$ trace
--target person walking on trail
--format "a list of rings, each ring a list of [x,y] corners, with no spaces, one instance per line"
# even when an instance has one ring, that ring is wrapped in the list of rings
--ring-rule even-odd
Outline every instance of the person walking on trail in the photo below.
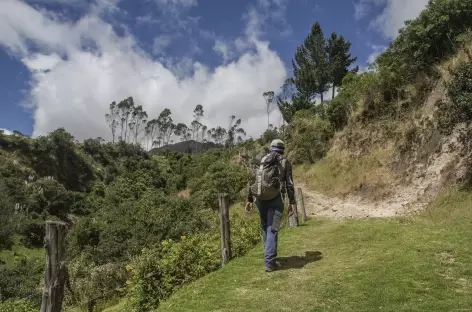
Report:
[[[284,207],[283,199],[287,193],[289,199],[288,214],[291,216],[296,208],[296,204],[292,174],[292,167],[290,162],[283,157],[285,145],[282,140],[277,139],[271,142],[269,152],[262,158],[258,167],[255,171],[255,182],[249,186],[247,202],[245,209],[249,213],[253,207],[253,202],[257,206],[260,216],[261,229],[263,235],[265,268],[266,272],[271,272],[281,267],[280,263],[276,261],[277,255],[278,233],[281,223]]]

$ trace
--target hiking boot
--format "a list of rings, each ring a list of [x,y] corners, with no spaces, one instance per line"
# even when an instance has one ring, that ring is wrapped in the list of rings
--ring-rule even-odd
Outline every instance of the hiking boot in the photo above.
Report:
[[[276,261],[274,264],[267,267],[265,269],[266,272],[272,272],[277,270],[281,268],[282,266],[280,262]]]

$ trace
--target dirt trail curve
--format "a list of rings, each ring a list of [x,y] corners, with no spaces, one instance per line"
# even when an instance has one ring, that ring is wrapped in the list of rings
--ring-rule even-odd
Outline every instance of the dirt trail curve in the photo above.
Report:
[[[321,216],[339,219],[343,218],[390,217],[405,215],[420,211],[451,181],[456,181],[466,175],[467,157],[461,154],[459,135],[459,128],[452,135],[442,140],[439,151],[430,156],[426,162],[413,162],[409,175],[411,179],[408,185],[400,185],[392,186],[393,196],[382,201],[373,202],[358,196],[350,195],[343,199],[330,197],[314,192],[305,184],[295,181],[295,187],[302,187],[307,215],[312,216]]]
[[[401,215],[412,210],[412,208],[407,201],[389,201],[374,203],[367,202],[355,197],[348,197],[345,199],[330,197],[310,191],[305,185],[297,185],[303,189],[304,200],[306,212],[308,216],[319,216],[337,219],[352,218],[366,218],[371,217],[375,218],[382,217],[391,217]]]

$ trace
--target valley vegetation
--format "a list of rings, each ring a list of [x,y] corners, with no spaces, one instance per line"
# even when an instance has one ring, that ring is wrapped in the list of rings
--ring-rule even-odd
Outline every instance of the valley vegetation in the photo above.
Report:
[[[70,227],[67,239],[68,270],[69,274],[65,305],[67,310],[87,311],[92,305],[96,312],[120,302],[130,311],[148,311],[156,308],[178,288],[220,267],[217,193],[229,193],[235,205],[231,211],[233,256],[240,257],[261,241],[257,216],[247,216],[237,204],[245,199],[244,189],[248,181],[255,156],[275,137],[287,141],[288,156],[298,168],[310,167],[302,176],[318,191],[338,196],[358,191],[361,183],[379,191],[386,191],[385,179],[371,179],[367,174],[376,168],[376,160],[364,166],[369,169],[352,180],[344,179],[387,141],[395,145],[387,165],[389,172],[412,160],[428,131],[445,137],[462,125],[461,137],[464,156],[471,152],[469,127],[472,101],[472,39],[472,2],[457,0],[432,0],[417,19],[407,22],[399,35],[371,66],[371,71],[361,72],[353,65],[357,59],[350,55],[350,43],[335,32],[326,38],[319,23],[315,22],[306,39],[294,53],[293,74],[278,91],[270,90],[263,93],[268,116],[272,105],[277,105],[285,124],[276,128],[268,122],[267,129],[258,139],[246,138],[242,120],[230,116],[227,125],[209,129],[203,123],[204,105],[196,105],[191,125],[175,123],[169,108],[151,119],[140,105],[136,106],[132,97],[111,104],[106,119],[112,138],[111,143],[98,138],[78,142],[63,128],[33,139],[16,132],[10,136],[0,133],[0,262],[0,311],[37,311],[40,302],[43,255],[44,220],[56,219],[66,221]],[[433,116],[422,118],[422,105],[437,85],[445,86],[447,95],[434,103],[436,108]],[[190,142],[189,153],[175,153],[170,146],[177,141]],[[343,189],[323,187],[323,183],[339,184],[343,180]],[[214,148],[208,149],[194,143],[214,143]],[[330,89],[332,100],[324,99]]]

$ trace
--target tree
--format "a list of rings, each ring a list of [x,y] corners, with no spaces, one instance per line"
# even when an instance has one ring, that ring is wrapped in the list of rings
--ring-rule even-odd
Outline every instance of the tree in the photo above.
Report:
[[[158,141],[161,141],[163,145],[167,144],[169,140],[171,135],[175,128],[175,125],[173,124],[173,120],[171,116],[171,111],[167,108],[165,108],[160,114],[157,120],[159,131],[158,139],[161,139]]]
[[[120,117],[121,133],[120,139],[125,142],[127,142],[127,136],[129,124],[129,120],[130,116],[134,110],[135,108],[134,101],[132,97],[128,97],[128,98],[120,102],[117,107],[118,107]]]
[[[350,42],[345,40],[343,36],[339,36],[334,32],[333,32],[327,42],[327,51],[329,66],[329,71],[333,90],[332,96],[334,99],[335,93],[335,89],[341,85],[343,79],[347,74],[350,71],[349,68],[357,59],[357,57],[352,57],[349,51],[351,46]],[[357,65],[351,72],[357,73],[359,68]]]
[[[201,128],[201,132],[202,142],[205,143],[206,141],[206,135],[208,127],[205,125],[204,124]]]
[[[115,141],[116,129],[119,123],[118,116],[119,118],[119,112],[120,112],[115,101],[113,101],[110,105],[109,109],[109,113],[105,115],[106,121],[108,125],[110,128],[112,135],[112,142],[114,143]]]
[[[201,123],[196,120],[193,120],[191,123],[192,135],[192,139],[195,139],[193,140],[198,141],[198,133],[201,126],[202,126]]]
[[[268,92],[264,92],[263,95],[264,98],[266,103],[266,108],[268,119],[268,126],[269,128],[270,120],[269,121],[270,114],[270,109],[272,102],[273,104],[274,96],[274,91],[266,91]]]
[[[229,118],[229,125],[227,130],[226,131],[226,136],[225,145],[230,148],[236,144],[234,143],[240,142],[243,140],[243,136],[246,136],[246,133],[244,129],[240,127],[241,123],[241,119],[239,119],[235,121],[235,117],[234,115]]]
[[[277,105],[285,122],[287,123],[291,123],[293,119],[294,114],[298,111],[303,110],[309,110],[315,105],[316,101],[311,102],[306,98],[300,94],[296,92],[293,78],[287,78],[282,87],[282,95],[277,97]]]
[[[214,127],[214,132],[212,132],[212,136],[217,144],[223,144],[224,141],[227,134],[227,130],[219,126],[215,128]]]
[[[182,139],[181,140],[181,141],[185,141],[187,138],[188,128],[185,124],[181,123],[178,123],[175,127],[174,134]]]
[[[310,101],[312,101],[318,93],[321,98],[321,102],[323,102],[323,93],[327,91],[330,81],[330,73],[326,49],[326,41],[320,25],[317,21],[313,25],[310,33],[301,46],[297,47],[294,60],[292,60],[292,65],[294,70],[295,82],[296,87],[302,96],[306,97]]]
[[[130,128],[133,132],[133,142],[136,143],[138,142],[138,138],[139,134],[143,131],[142,127],[147,121],[148,116],[146,110],[145,112],[140,104],[139,106],[135,107],[132,113],[132,119],[130,123]]]
[[[151,142],[152,145],[159,133],[159,128],[158,121],[157,119],[153,119],[149,121],[146,123],[145,133],[148,138],[148,143]]]
[[[195,124],[197,125],[196,132],[197,137],[196,139],[198,142],[198,133],[201,126],[202,126],[201,121],[204,111],[203,112],[203,107],[200,103],[199,105],[197,105],[193,112],[194,114],[194,121],[198,122]]]

